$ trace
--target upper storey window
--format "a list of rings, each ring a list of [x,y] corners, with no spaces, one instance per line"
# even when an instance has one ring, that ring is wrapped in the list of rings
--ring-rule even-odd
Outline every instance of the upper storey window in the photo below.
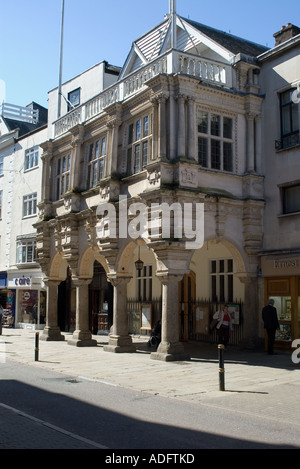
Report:
[[[146,115],[138,119],[130,124],[128,128],[127,155],[127,174],[130,175],[142,171],[148,163],[150,158],[150,147],[151,149],[150,141],[151,135],[150,116]]]
[[[300,143],[299,132],[299,107],[300,105],[294,98],[295,89],[292,89],[281,93],[280,98],[281,124],[281,141],[276,142],[277,149],[282,149],[290,147],[296,145]]]
[[[76,107],[80,105],[80,88],[77,89],[72,91],[73,92],[68,93],[68,111],[70,111]]]
[[[70,191],[70,181],[71,159],[71,154],[67,154],[57,159],[56,164],[56,200],[59,200],[69,189]]]
[[[229,117],[212,113],[210,112],[199,109],[197,118],[198,122],[198,160],[200,165],[205,168],[233,172],[234,165],[233,160],[234,153],[233,150],[233,119]]]
[[[106,153],[106,136],[103,136],[102,138],[94,142],[89,145],[88,154],[88,188],[92,188],[96,186],[99,181],[104,177],[104,173]]]
[[[24,171],[25,171],[38,167],[39,151],[38,145],[34,147],[29,149],[28,148],[25,152]]]

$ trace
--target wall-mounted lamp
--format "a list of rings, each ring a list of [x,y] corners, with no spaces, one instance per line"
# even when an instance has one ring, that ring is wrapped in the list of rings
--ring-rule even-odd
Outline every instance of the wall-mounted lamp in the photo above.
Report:
[[[143,269],[144,263],[140,258],[140,245],[139,248],[139,257],[137,261],[135,261],[135,265],[137,270],[140,271]]]

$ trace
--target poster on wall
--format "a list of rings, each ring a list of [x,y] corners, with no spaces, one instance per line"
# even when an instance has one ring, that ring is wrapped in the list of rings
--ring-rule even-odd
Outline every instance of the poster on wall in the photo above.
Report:
[[[152,328],[152,305],[150,304],[143,304],[141,305],[140,316],[140,329],[147,330],[151,330]]]
[[[228,310],[231,317],[232,323],[232,324],[239,325],[240,323],[240,305],[238,304],[229,304],[228,306]]]

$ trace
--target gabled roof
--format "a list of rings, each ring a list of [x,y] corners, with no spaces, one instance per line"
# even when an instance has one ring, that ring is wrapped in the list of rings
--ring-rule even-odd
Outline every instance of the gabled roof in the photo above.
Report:
[[[258,44],[188,19],[175,15],[176,23],[176,42],[174,45],[174,49],[185,52],[190,52],[205,58],[206,54],[213,56],[218,60],[223,60],[230,63],[233,57],[239,53],[254,57],[266,52],[268,48]],[[131,49],[125,62],[119,77],[121,79],[137,70],[141,67],[151,62],[168,50],[172,49],[172,16],[168,15],[164,22],[163,22],[133,42]]]
[[[216,42],[223,45],[224,48],[236,55],[237,54],[242,53],[254,57],[256,57],[266,51],[270,49],[269,48],[245,39],[227,33],[188,19],[183,19],[197,29],[202,33],[209,37]]]

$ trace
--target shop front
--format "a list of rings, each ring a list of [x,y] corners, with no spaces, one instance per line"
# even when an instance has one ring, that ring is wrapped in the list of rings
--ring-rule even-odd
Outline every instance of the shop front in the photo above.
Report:
[[[28,272],[24,273],[12,273],[8,274],[7,279],[8,289],[14,289],[15,293],[15,327],[34,330],[43,329],[45,325],[46,317],[46,291],[41,272]]]
[[[274,254],[270,254],[262,257],[262,275],[264,278],[264,288],[265,296],[264,301],[266,305],[269,298],[273,298],[275,302],[280,326],[280,330],[276,331],[275,347],[280,349],[291,347],[291,342],[300,337],[300,254],[286,256]]]

